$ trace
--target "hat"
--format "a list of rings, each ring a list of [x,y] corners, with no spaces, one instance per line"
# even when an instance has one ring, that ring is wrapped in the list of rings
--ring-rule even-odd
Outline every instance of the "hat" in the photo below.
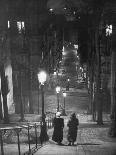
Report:
[[[56,117],[60,117],[61,113],[59,112],[57,112],[56,115]]]

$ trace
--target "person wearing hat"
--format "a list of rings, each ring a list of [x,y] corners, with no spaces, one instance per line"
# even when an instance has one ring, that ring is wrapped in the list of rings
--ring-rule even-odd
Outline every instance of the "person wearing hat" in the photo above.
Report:
[[[71,146],[69,145],[74,145],[75,140],[76,142],[78,128],[79,122],[78,118],[77,118],[75,113],[72,113],[70,118],[67,124],[68,128],[68,133],[67,138],[69,142],[70,143],[67,145]]]
[[[63,136],[64,120],[64,119],[60,117],[62,115],[60,114],[62,113],[58,112],[57,111],[56,116],[53,121],[53,125],[54,129],[52,137],[52,140],[56,142],[60,145],[62,144]]]

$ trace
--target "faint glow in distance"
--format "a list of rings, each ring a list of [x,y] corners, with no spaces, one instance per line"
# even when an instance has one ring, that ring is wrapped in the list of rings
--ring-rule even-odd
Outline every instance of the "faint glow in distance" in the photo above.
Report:
[[[112,25],[106,25],[106,36],[110,36],[112,33]]]
[[[56,92],[59,93],[60,91],[60,86],[57,86],[56,88]]]
[[[77,49],[78,49],[78,45],[74,45],[74,48]]]
[[[10,28],[10,21],[8,21],[8,28]]]
[[[54,75],[56,75],[57,74],[55,70]]]
[[[66,92],[63,92],[63,96],[66,97],[67,93],[66,95]]]
[[[41,84],[44,85],[45,80],[46,82],[47,75],[45,71],[40,71],[38,74],[38,79]]]
[[[22,31],[23,30],[25,30],[25,26],[24,21],[17,21],[17,27],[20,34]]]

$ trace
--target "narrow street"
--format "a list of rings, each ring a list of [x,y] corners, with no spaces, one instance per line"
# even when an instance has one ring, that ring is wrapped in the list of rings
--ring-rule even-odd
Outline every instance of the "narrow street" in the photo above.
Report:
[[[35,155],[64,155],[116,155],[116,0],[11,0],[0,0],[0,155]],[[69,146],[67,139],[68,128],[67,127],[67,123],[72,113],[73,115],[79,119],[79,126],[77,139],[74,146]],[[63,138],[62,145],[58,145],[52,140],[53,126],[55,126],[59,133],[56,137],[59,138],[61,133],[58,127],[60,123],[64,126],[63,119],[59,119],[58,126],[54,125],[58,118],[54,119],[57,114],[64,118],[65,124],[63,132]],[[77,127],[69,125],[72,129],[69,135],[71,135]],[[78,120],[75,118],[76,122],[73,124],[78,126]]]

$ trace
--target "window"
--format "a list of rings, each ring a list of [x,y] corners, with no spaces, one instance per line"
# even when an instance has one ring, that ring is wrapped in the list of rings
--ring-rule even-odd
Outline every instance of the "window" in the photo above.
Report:
[[[10,27],[10,21],[8,21],[8,30]]]
[[[24,21],[17,21],[17,26],[19,34],[20,32],[21,34],[23,30],[24,33],[25,29],[25,26]]]
[[[106,25],[106,36],[110,36],[112,33],[112,25]]]

